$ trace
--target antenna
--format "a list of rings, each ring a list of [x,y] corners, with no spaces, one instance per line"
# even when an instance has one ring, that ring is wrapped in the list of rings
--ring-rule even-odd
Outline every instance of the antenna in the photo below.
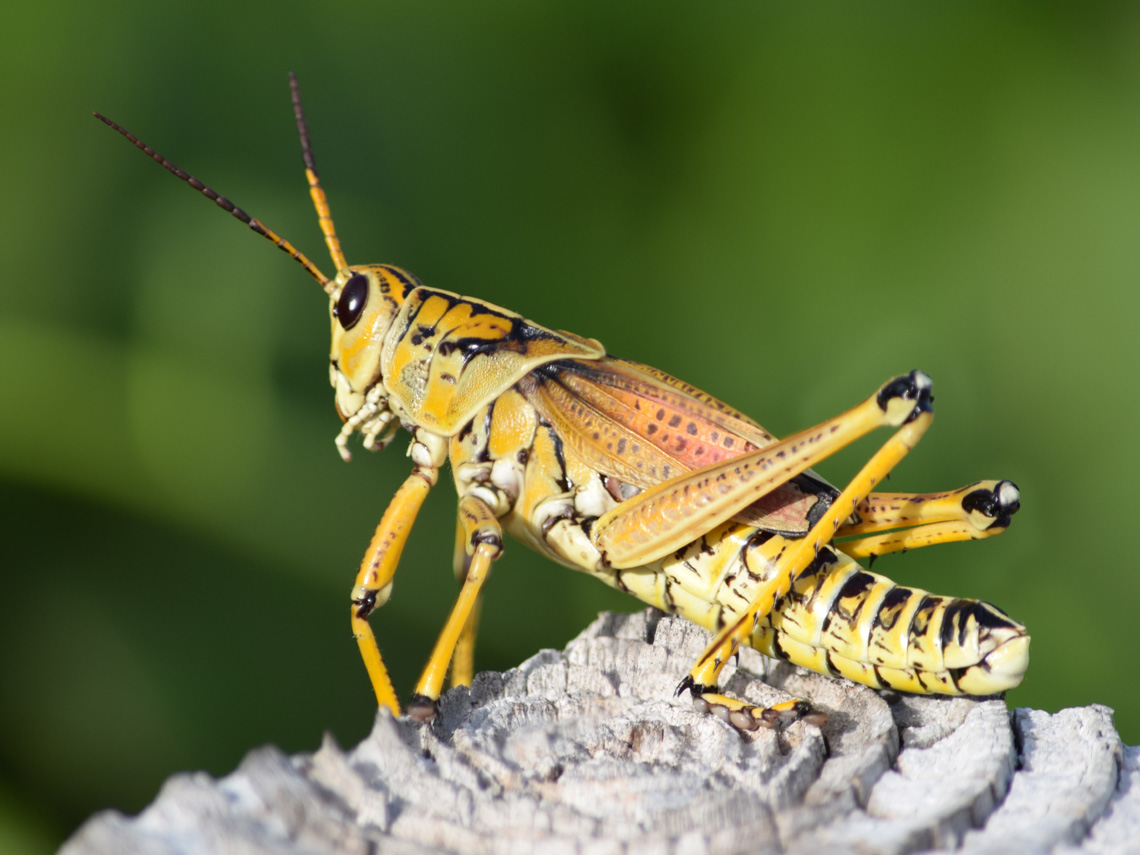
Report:
[[[286,240],[193,176],[180,169],[119,125],[95,111],[94,116],[120,134],[161,166],[213,201],[237,219],[248,225],[250,229],[268,239],[302,265],[331,297],[337,290],[335,282],[326,276],[299,250]],[[333,257],[338,264],[338,270],[345,266],[332,226],[325,203],[321,224],[331,250],[336,247]],[[310,172],[310,182],[315,200],[320,190],[315,171]],[[311,161],[311,154],[306,154],[306,162]],[[320,205],[317,212],[321,214]],[[324,199],[322,192],[319,198]],[[304,144],[307,149],[307,140]]]
[[[343,270],[348,266],[340,246],[326,196],[320,184],[317,169],[312,151],[296,76],[290,71],[289,78],[292,101],[298,130],[310,193],[329,252],[337,271]]]

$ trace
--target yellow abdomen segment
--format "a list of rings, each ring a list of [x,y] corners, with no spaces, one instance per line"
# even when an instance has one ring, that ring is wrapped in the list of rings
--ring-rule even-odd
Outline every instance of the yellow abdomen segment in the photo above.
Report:
[[[978,600],[943,597],[900,585],[867,570],[841,553],[825,547],[816,560],[797,577],[791,590],[754,629],[750,645],[771,657],[877,688],[919,693],[989,695],[1018,686],[1028,665],[1029,636],[1023,626],[992,605]],[[669,581],[665,587],[673,592],[665,608],[714,630],[746,608],[753,592],[761,586],[772,563],[789,540],[730,523],[663,562],[661,569]],[[709,601],[720,607],[710,611]],[[703,599],[706,605],[692,608]]]

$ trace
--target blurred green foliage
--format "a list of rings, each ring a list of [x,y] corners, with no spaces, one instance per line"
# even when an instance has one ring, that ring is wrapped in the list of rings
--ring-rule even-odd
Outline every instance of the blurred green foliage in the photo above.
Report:
[[[1140,687],[1133,676],[1140,575],[1127,556],[1137,464],[1140,180],[1140,8],[1133,4],[717,4],[713,7],[594,3],[161,4],[10,4],[0,15],[5,110],[0,307],[0,546],[5,616],[0,624],[0,848],[15,853],[54,846],[94,809],[140,810],[169,773],[190,768],[225,774],[249,748],[271,741],[290,751],[314,749],[326,729],[350,745],[368,731],[375,707],[346,620],[354,566],[408,464],[398,448],[342,466],[331,444],[339,426],[327,384],[325,297],[292,262],[165,175],[88,115],[102,111],[286,235],[328,269],[303,181],[285,75],[300,74],[318,159],[349,261],[400,263],[430,284],[488,299],[684,377],[785,433],[835,414],[895,374],[918,366],[936,378],[937,425],[891,480],[895,489],[934,490],[982,477],[1011,477],[1023,487],[1024,509],[1009,536],[883,560],[876,568],[908,584],[996,601],[1032,629],[1033,666],[1011,703],[1047,708],[1106,702],[1128,742],[1140,741]],[[637,603],[514,547],[497,568],[484,611],[479,666],[505,669],[544,646],[561,646],[601,608],[638,609]],[[444,482],[418,523],[390,603],[372,619],[401,691],[409,691],[455,594],[450,565],[454,498]],[[820,469],[840,482],[868,451],[865,443]]]

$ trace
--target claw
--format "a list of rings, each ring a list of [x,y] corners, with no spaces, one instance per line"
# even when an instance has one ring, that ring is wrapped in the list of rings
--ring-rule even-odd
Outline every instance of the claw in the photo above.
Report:
[[[704,694],[716,692],[716,687],[712,686],[702,685],[695,682],[691,675],[687,675],[680,681],[673,696],[678,697],[686,691],[690,692],[694,699]]]
[[[428,722],[434,720],[438,714],[438,701],[423,695],[414,695],[409,704],[406,711],[408,717],[412,720],[418,723]]]

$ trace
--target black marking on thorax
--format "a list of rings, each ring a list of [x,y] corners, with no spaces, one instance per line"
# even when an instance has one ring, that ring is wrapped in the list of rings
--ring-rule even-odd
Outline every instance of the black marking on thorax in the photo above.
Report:
[[[446,301],[448,307],[443,316],[459,305],[469,305],[472,309],[471,321],[477,320],[481,316],[499,319],[507,329],[500,336],[493,338],[477,336],[467,336],[447,339],[450,330],[444,332],[445,339],[436,346],[436,352],[445,357],[457,351],[461,352],[464,366],[479,355],[489,355],[498,350],[508,350],[519,353],[525,353],[530,342],[545,340],[561,340],[554,334],[529,323],[520,315],[500,311],[450,293],[422,287],[423,299],[416,315],[431,296]]]
[[[382,269],[400,281],[405,286],[405,295],[417,288],[425,287],[421,281],[415,276],[390,265],[379,265]],[[382,292],[387,293],[390,288],[386,283],[382,283]]]
[[[544,424],[549,431],[552,438],[552,443],[560,474],[559,479],[559,486],[563,492],[569,493],[572,488],[569,479],[564,447],[562,439],[554,429],[540,417],[540,424]]]

